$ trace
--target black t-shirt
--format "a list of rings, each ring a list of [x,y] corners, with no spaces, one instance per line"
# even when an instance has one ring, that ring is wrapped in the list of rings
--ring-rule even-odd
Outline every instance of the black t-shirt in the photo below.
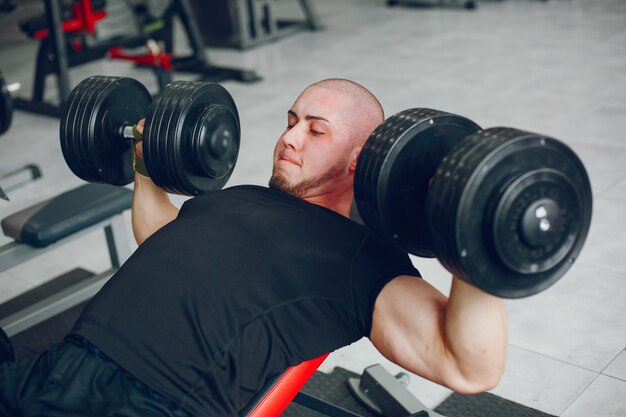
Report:
[[[281,192],[258,186],[240,186],[196,197],[185,202],[177,218],[145,241],[88,305],[71,332],[88,339],[125,370],[158,392],[179,403],[197,416],[235,416],[262,387],[267,379],[291,366],[351,343],[370,333],[374,303],[382,287],[393,278],[402,274],[418,275],[406,254],[378,239],[364,227],[334,212]]]

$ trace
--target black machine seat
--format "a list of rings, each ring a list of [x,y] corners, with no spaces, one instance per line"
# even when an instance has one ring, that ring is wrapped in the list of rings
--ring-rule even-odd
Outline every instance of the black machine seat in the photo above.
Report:
[[[124,188],[101,184],[86,184],[57,196],[51,199],[27,208],[4,218],[1,223],[4,235],[13,238],[15,241],[39,248],[47,246],[76,232],[94,225],[130,208],[132,200],[132,191]]]
[[[48,25],[45,13],[43,11],[42,13],[30,16],[23,19],[19,22],[20,29],[29,37],[34,38],[36,33],[44,29],[48,29]],[[66,21],[75,18],[74,14],[73,5],[80,2],[80,0],[70,0],[72,1],[63,0],[61,3],[61,21]],[[106,4],[106,0],[91,0],[92,9],[94,12],[104,10]]]

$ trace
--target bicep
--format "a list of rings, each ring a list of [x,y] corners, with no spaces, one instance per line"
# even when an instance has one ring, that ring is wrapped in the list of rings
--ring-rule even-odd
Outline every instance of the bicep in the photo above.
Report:
[[[451,368],[451,360],[445,348],[445,321],[447,298],[427,282],[420,278],[409,276],[398,276],[385,286],[376,300],[370,337],[371,341],[382,354],[391,361],[412,372],[426,378],[445,385],[446,374]]]

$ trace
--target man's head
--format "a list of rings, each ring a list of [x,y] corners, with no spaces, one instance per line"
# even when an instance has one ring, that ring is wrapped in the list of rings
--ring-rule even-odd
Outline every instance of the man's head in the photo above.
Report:
[[[382,106],[372,93],[357,83],[343,79],[326,79],[311,85],[302,92],[288,112],[288,121],[286,129],[277,142],[274,153],[274,167],[270,187],[280,189],[302,198],[332,198],[348,193],[351,200],[354,171],[358,156],[363,145],[371,133],[384,119]]]

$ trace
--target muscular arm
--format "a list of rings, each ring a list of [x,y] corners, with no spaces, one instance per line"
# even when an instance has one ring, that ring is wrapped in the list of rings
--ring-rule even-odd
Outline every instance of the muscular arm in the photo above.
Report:
[[[163,226],[176,218],[178,214],[179,209],[172,204],[167,193],[155,185],[150,178],[135,172],[133,197],[131,211],[133,233],[136,241],[140,245],[155,232]],[[142,119],[137,126],[137,130],[142,134],[144,121]],[[136,150],[138,155],[142,156],[141,143],[137,143]]]
[[[503,301],[454,277],[449,300],[425,281],[414,277],[399,276],[385,286],[376,301],[371,336],[372,342],[387,358],[410,371],[461,393],[475,393],[493,388],[501,377],[504,367],[508,337],[508,326]]]
[[[179,209],[172,204],[167,193],[154,185],[151,179],[135,172],[135,177],[132,206],[131,211],[133,233],[138,244],[142,244],[146,239],[163,226],[175,219],[178,213]]]

